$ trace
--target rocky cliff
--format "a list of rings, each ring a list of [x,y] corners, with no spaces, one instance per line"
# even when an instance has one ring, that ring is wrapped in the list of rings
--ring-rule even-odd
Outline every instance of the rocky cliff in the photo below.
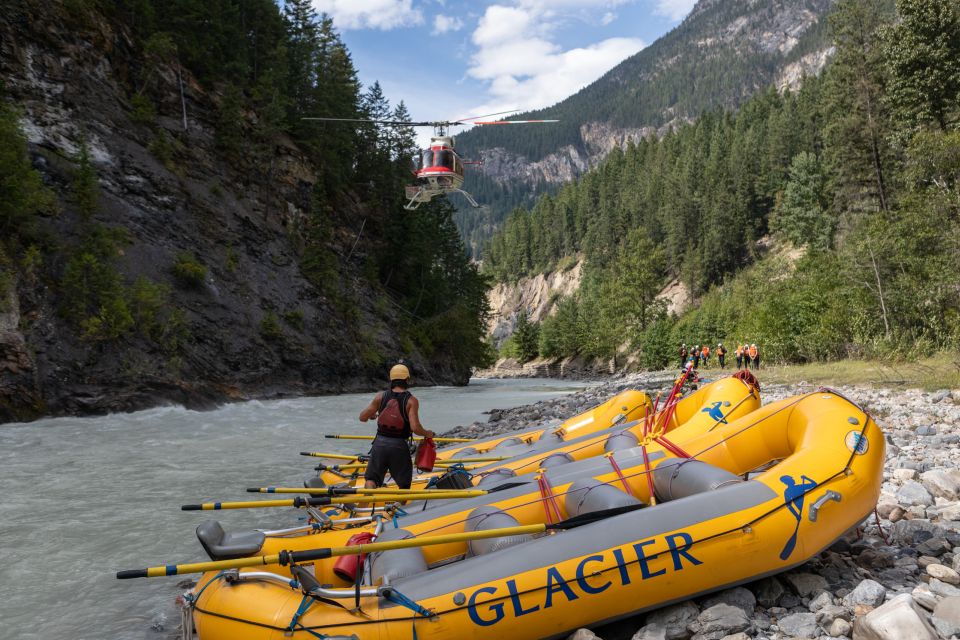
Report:
[[[293,141],[280,137],[270,145],[268,171],[244,170],[243,160],[230,162],[216,145],[215,125],[222,94],[199,83],[187,70],[169,62],[148,61],[124,29],[88,10],[70,10],[58,2],[0,3],[0,97],[17,108],[32,164],[58,198],[57,212],[36,220],[37,247],[21,247],[22,255],[10,256],[10,269],[0,263],[0,340],[0,422],[40,415],[133,410],[168,401],[198,408],[229,399],[366,389],[379,384],[387,360],[405,354],[426,383],[464,383],[470,372],[445,364],[442,353],[431,360],[400,344],[392,328],[397,310],[370,283],[368,258],[381,243],[363,225],[382,213],[358,205],[346,194],[332,206],[327,248],[337,267],[326,282],[312,284],[301,272],[302,223],[311,210],[316,171]],[[64,302],[71,292],[63,283],[70,256],[82,255],[90,237],[113,237],[103,261],[114,266],[121,287],[153,295],[149,327],[137,326],[142,316],[131,307],[133,327],[121,335],[103,337],[91,326],[71,322]],[[96,176],[97,203],[92,213],[83,214],[71,194],[82,147]],[[153,85],[161,87],[155,114],[145,114],[138,97],[147,64]],[[258,113],[243,113],[244,127],[257,121]]]

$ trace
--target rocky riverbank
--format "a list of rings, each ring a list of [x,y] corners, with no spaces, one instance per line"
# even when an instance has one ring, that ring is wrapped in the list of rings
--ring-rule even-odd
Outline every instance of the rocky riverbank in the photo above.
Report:
[[[871,413],[887,435],[887,463],[876,519],[872,517],[811,561],[789,572],[671,606],[624,621],[591,630],[581,629],[571,637],[577,640],[610,639],[653,640],[776,640],[795,638],[874,640],[934,640],[960,638],[960,447],[960,390],[928,392],[857,386],[836,389]],[[483,437],[511,432],[534,423],[553,423],[585,410],[629,386],[653,392],[670,387],[675,371],[618,376],[578,393],[517,408],[491,411],[489,422],[458,427],[449,434]],[[803,384],[762,386],[763,403],[810,391],[817,387]]]

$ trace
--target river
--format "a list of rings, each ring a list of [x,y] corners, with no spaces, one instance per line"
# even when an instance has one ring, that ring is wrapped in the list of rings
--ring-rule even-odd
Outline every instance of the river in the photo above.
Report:
[[[19,640],[59,638],[77,640],[169,638],[180,621],[174,602],[180,577],[117,582],[116,570],[206,559],[194,534],[195,526],[213,514],[180,511],[181,504],[205,501],[257,499],[243,490],[249,486],[277,485],[300,486],[318,460],[299,456],[298,451],[362,452],[362,442],[321,439],[322,433],[371,433],[371,425],[361,425],[355,418],[373,394],[345,395],[237,403],[201,413],[174,406],[94,418],[52,418],[25,424],[0,425],[0,550],[0,637]],[[545,380],[472,380],[468,387],[418,388],[423,425],[438,432],[486,418],[482,413],[493,408],[511,408],[583,389],[584,382]],[[294,526],[298,515],[291,510],[230,510],[214,514],[227,528]]]

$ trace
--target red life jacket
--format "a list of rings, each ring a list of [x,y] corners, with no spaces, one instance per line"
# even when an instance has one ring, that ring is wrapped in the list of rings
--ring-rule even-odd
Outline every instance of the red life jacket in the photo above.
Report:
[[[382,393],[377,422],[377,433],[381,436],[407,439],[413,436],[407,411],[407,404],[412,395],[408,390],[398,393],[388,390]]]

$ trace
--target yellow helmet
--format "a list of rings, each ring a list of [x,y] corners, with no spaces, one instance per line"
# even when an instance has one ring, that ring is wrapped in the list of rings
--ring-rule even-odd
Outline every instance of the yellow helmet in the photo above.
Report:
[[[391,380],[408,380],[410,377],[410,372],[407,366],[401,364],[397,364],[392,367],[390,371],[389,378]]]

